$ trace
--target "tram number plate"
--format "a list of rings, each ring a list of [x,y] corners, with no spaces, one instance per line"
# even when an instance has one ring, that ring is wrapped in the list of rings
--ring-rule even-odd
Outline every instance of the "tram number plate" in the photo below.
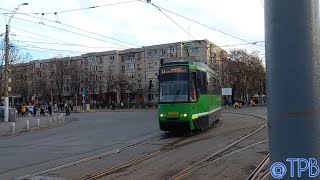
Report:
[[[178,115],[178,112],[168,112],[168,115]]]

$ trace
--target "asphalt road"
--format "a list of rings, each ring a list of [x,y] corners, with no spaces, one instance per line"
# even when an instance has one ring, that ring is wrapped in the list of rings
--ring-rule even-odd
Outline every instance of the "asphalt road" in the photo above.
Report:
[[[77,159],[108,150],[123,146],[124,145],[130,143],[130,140],[160,132],[157,120],[156,121],[157,110],[150,110],[147,112],[107,112],[75,113],[70,116],[73,118],[71,122],[63,126],[23,135],[14,137],[4,138],[0,138],[0,179],[9,179],[26,174],[35,172]]]
[[[241,109],[225,108],[222,114],[222,121],[216,126],[198,134],[184,139],[185,135],[167,135],[160,131],[157,119],[157,110],[130,112],[97,112],[72,114],[72,120],[66,125],[54,128],[14,137],[0,138],[0,180],[13,179],[28,174],[34,173],[87,157],[123,147],[146,138],[161,135],[148,143],[127,149],[83,163],[42,174],[43,176],[59,177],[70,179],[81,179],[87,176],[122,163],[137,157],[157,150],[164,147],[170,147],[158,155],[152,158],[112,173],[100,179],[165,179],[169,178],[185,168],[227,145],[255,129],[262,124],[262,120],[256,117],[245,115],[250,114],[266,118],[266,108],[245,108]],[[223,161],[211,165],[192,175],[189,179],[244,179],[248,176],[264,157],[268,150],[267,142]],[[236,146],[245,146],[251,143],[267,138],[267,132],[265,129]],[[173,149],[170,144],[178,140]],[[39,177],[31,180],[42,179]]]

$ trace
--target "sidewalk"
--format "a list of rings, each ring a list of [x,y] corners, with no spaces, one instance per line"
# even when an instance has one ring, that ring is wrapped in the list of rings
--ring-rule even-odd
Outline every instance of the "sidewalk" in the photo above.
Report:
[[[0,136],[11,135],[16,133],[23,132],[31,130],[40,129],[38,128],[48,127],[65,121],[65,114],[63,113],[54,113],[53,116],[37,117],[32,116],[20,117],[16,117],[16,121],[14,122],[0,122]]]
[[[122,108],[117,108],[114,110],[113,110],[109,108],[97,108],[91,109],[88,111],[86,110],[82,110],[78,112],[72,112],[70,113],[75,113],[92,112],[136,112],[147,111],[151,111],[158,110],[158,109],[156,106],[155,108],[151,107],[149,108],[126,108],[120,109]]]

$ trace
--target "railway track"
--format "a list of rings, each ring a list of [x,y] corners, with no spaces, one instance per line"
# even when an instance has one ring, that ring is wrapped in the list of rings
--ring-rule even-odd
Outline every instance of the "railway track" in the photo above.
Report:
[[[267,127],[267,123],[266,119],[255,115],[243,113],[231,113],[234,114],[238,114],[250,116],[255,117],[262,120],[263,124],[258,128],[252,132],[249,133],[239,139],[219,150],[211,154],[205,158],[192,165],[181,171],[177,174],[169,178],[169,180],[177,180],[184,179],[190,176],[197,171],[206,166],[213,163],[237,153],[241,152],[256,145],[264,143],[268,141],[268,139],[263,140],[243,147],[237,150],[230,152],[226,154],[222,154],[225,152],[236,145],[253,135],[257,133],[266,127]],[[227,112],[230,113],[232,112]]]
[[[203,140],[209,139],[213,137],[224,135],[232,132],[236,132],[240,130],[244,130],[250,128],[255,128],[254,131],[246,135],[234,142],[214,153],[197,163],[190,167],[189,167],[170,179],[182,179],[190,175],[201,168],[214,162],[232,155],[259,144],[267,142],[267,139],[247,146],[214,159],[216,156],[229,149],[242,141],[255,134],[261,130],[266,127],[266,120],[258,116],[242,113],[232,113],[234,114],[238,114],[251,116],[263,120],[263,124],[258,126],[251,126],[242,128],[238,128],[231,130],[211,135],[205,137],[180,144],[179,143],[186,139],[176,141],[167,146],[165,146],[156,151],[146,154],[142,155],[130,160],[120,164],[83,178],[85,180],[95,180],[113,173],[125,168],[129,167],[159,155],[160,154],[172,150],[172,149]]]
[[[15,179],[16,180],[26,180],[30,178],[48,173],[61,169],[76,165],[82,163],[86,162],[106,156],[117,153],[119,153],[122,151],[130,149],[141,145],[146,144],[153,142],[155,142],[153,140],[157,138],[160,138],[160,140],[169,138],[165,136],[169,136],[171,135],[166,135],[163,137],[164,135],[162,134],[158,134],[154,135],[150,136],[152,137],[141,138],[140,136],[139,140],[136,140],[136,142],[131,143],[125,146],[119,147],[121,148],[116,148],[105,152],[90,156],[74,161],[58,166],[48,169],[38,172],[21,176]],[[89,152],[83,152],[85,153],[77,154],[78,155],[85,154]],[[40,163],[36,164],[34,164],[30,166],[42,164]],[[44,162],[41,163],[47,163],[48,161]],[[133,138],[131,141],[135,141]]]
[[[142,155],[115,166],[82,178],[87,180],[92,179],[97,179],[106,176],[124,168],[129,167],[159,155],[160,154],[171,150],[178,147],[208,139],[218,136],[225,135],[233,132],[237,132],[242,130],[255,129],[254,131],[250,133],[222,149],[218,151],[211,156],[206,158],[205,163],[200,165],[207,165],[216,161],[212,158],[223,152],[247,138],[264,128],[266,126],[265,119],[261,118],[261,117],[243,113],[231,113],[236,114],[246,115],[258,118],[264,120],[264,123],[261,125],[257,125],[240,128],[236,128],[231,130],[213,134],[208,136],[202,137],[188,142],[180,143],[189,138],[200,134],[200,132],[195,132],[197,133],[187,135],[165,145],[159,149],[155,151]],[[149,137],[122,147],[91,156],[65,164],[55,167],[38,172],[32,174],[28,174],[20,177],[15,180],[26,180],[30,178],[54,172],[54,171],[74,166],[78,164],[83,163],[113,154],[139,146],[144,144],[153,143],[155,138],[164,137],[159,139],[160,140],[170,138],[171,134],[169,133],[164,136],[162,134]],[[218,126],[222,121],[218,121],[205,131]],[[233,154],[238,152],[238,150],[227,154],[229,156]],[[254,144],[247,147],[246,146],[243,150],[253,146],[258,144]],[[260,144],[267,140],[265,140],[257,143]],[[228,156],[222,156],[218,158],[224,158]],[[195,167],[201,164],[199,162]]]
[[[247,179],[248,180],[261,180],[266,179],[269,175],[270,171],[269,173],[268,163],[269,165],[269,153],[260,163],[250,175]],[[262,169],[266,168],[265,169],[265,170]]]
[[[48,169],[38,172],[21,176],[15,179],[16,180],[27,180],[34,177],[45,174],[50,173],[54,171],[66,168],[90,161],[96,159],[121,152],[122,151],[137,147],[146,144],[150,143],[154,143],[154,139],[159,138],[161,138],[159,140],[167,139],[172,137],[175,134],[171,133],[167,133],[165,134],[161,133],[138,141],[122,147],[111,150],[95,155],[84,158],[74,161],[58,166]],[[168,143],[169,144],[164,147],[162,148],[167,148],[167,146],[172,146],[172,145],[182,141],[192,136],[201,133],[199,132],[195,132],[197,133],[189,134],[186,136],[182,137],[175,141]],[[219,124],[214,124],[217,125]],[[216,126],[211,126],[214,127]]]

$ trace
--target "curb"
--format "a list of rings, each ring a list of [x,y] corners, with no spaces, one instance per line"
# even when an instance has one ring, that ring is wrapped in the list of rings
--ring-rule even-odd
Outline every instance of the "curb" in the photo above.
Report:
[[[40,119],[40,118],[32,120],[27,120],[15,122],[11,122],[4,124],[2,124],[2,129],[8,129],[3,131],[5,132],[0,132],[0,137],[5,137],[15,135],[21,133],[31,132],[33,131],[42,129],[57,126],[55,125],[61,124],[66,121],[66,117],[61,114],[61,115],[53,117],[49,117],[48,119]],[[44,123],[47,122],[49,123]]]

